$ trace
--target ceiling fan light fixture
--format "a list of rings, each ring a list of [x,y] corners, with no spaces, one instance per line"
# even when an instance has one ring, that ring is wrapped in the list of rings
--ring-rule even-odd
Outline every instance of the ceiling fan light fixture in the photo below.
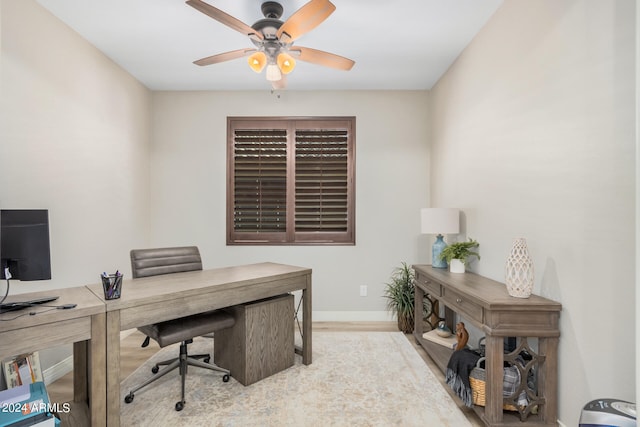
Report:
[[[266,78],[267,80],[272,82],[281,80],[282,76],[281,72],[277,65],[275,64],[268,64],[266,68]]]
[[[277,64],[280,70],[284,74],[289,74],[294,69],[296,65],[296,61],[292,56],[287,53],[282,52],[277,57]]]
[[[259,74],[263,70],[267,63],[267,58],[264,52],[258,51],[248,57],[248,63],[252,70]]]
[[[293,47],[293,42],[316,27],[328,18],[337,8],[328,0],[309,0],[283,22],[281,18],[283,11],[282,5],[277,1],[267,1],[262,4],[262,12],[264,17],[250,26],[225,12],[201,0],[187,0],[186,4],[232,29],[248,37],[256,48],[235,50],[210,56],[194,61],[194,64],[201,66],[215,64],[243,57],[248,59],[248,64],[254,72],[259,73],[266,68],[266,77],[274,89],[283,89],[286,85],[286,75],[293,71],[298,60],[342,70],[351,70],[355,61],[325,51],[297,46]]]

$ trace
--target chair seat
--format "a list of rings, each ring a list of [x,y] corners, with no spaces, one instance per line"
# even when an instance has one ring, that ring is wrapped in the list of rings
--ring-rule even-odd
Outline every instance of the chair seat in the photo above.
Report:
[[[187,340],[233,326],[235,322],[234,316],[222,310],[216,310],[195,315],[191,315],[183,318],[174,319],[137,328],[137,329],[154,340],[162,347]]]

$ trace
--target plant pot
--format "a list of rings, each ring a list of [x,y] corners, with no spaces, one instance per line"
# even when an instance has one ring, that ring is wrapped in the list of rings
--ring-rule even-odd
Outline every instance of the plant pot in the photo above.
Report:
[[[449,268],[451,273],[465,273],[465,265],[463,261],[459,259],[452,259],[450,263]]]
[[[414,327],[415,326],[414,322],[414,318],[413,314],[402,315],[398,312],[397,324],[398,322],[398,329],[405,334],[409,334],[413,333]]]

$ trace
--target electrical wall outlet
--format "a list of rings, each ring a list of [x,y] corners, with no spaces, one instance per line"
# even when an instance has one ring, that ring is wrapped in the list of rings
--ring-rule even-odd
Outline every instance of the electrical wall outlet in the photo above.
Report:
[[[367,285],[361,285],[360,288],[360,296],[362,297],[366,297],[368,289],[367,290]]]

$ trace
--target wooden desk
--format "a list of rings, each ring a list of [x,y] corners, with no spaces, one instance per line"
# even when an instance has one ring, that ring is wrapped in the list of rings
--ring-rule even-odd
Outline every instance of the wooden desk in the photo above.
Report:
[[[486,407],[473,407],[488,426],[524,425],[513,412],[503,412],[503,361],[513,361],[519,351],[504,355],[504,337],[518,337],[518,346],[529,346],[527,339],[537,340],[537,349],[529,351],[534,358],[527,366],[535,367],[537,374],[537,397],[531,400],[523,416],[535,407],[539,407],[538,414],[528,416],[527,423],[545,426],[557,426],[557,373],[558,367],[557,354],[558,350],[560,303],[535,295],[528,298],[517,298],[509,296],[505,284],[471,273],[451,273],[446,269],[434,268],[429,265],[413,265],[416,275],[415,300],[415,321],[414,336],[441,369],[445,372],[452,350],[423,338],[423,325],[421,311],[424,295],[429,295],[431,299],[445,305],[445,322],[454,331],[454,312],[484,331],[486,338]],[[526,388],[526,374],[520,387]]]
[[[15,295],[8,298],[6,302],[28,300],[48,296],[59,296],[59,299],[46,305],[78,304],[74,309],[58,309],[50,307],[37,306],[0,314],[0,359],[64,344],[74,343],[74,403],[89,406],[91,426],[102,426],[106,425],[105,324],[105,304],[85,287],[76,287]],[[72,405],[69,417],[88,412]],[[89,425],[86,419],[82,424]],[[35,311],[37,315],[29,315]]]
[[[307,268],[271,263],[255,264],[155,276],[123,281],[121,298],[114,300],[104,300],[101,284],[90,285],[87,287],[106,303],[107,394],[106,392],[107,426],[119,426],[121,400],[119,375],[120,331],[171,319],[177,318],[257,300],[302,289],[303,315],[302,346],[300,350],[303,363],[308,365],[312,362],[311,351],[312,336],[311,323],[312,303],[311,296],[311,269]]]

